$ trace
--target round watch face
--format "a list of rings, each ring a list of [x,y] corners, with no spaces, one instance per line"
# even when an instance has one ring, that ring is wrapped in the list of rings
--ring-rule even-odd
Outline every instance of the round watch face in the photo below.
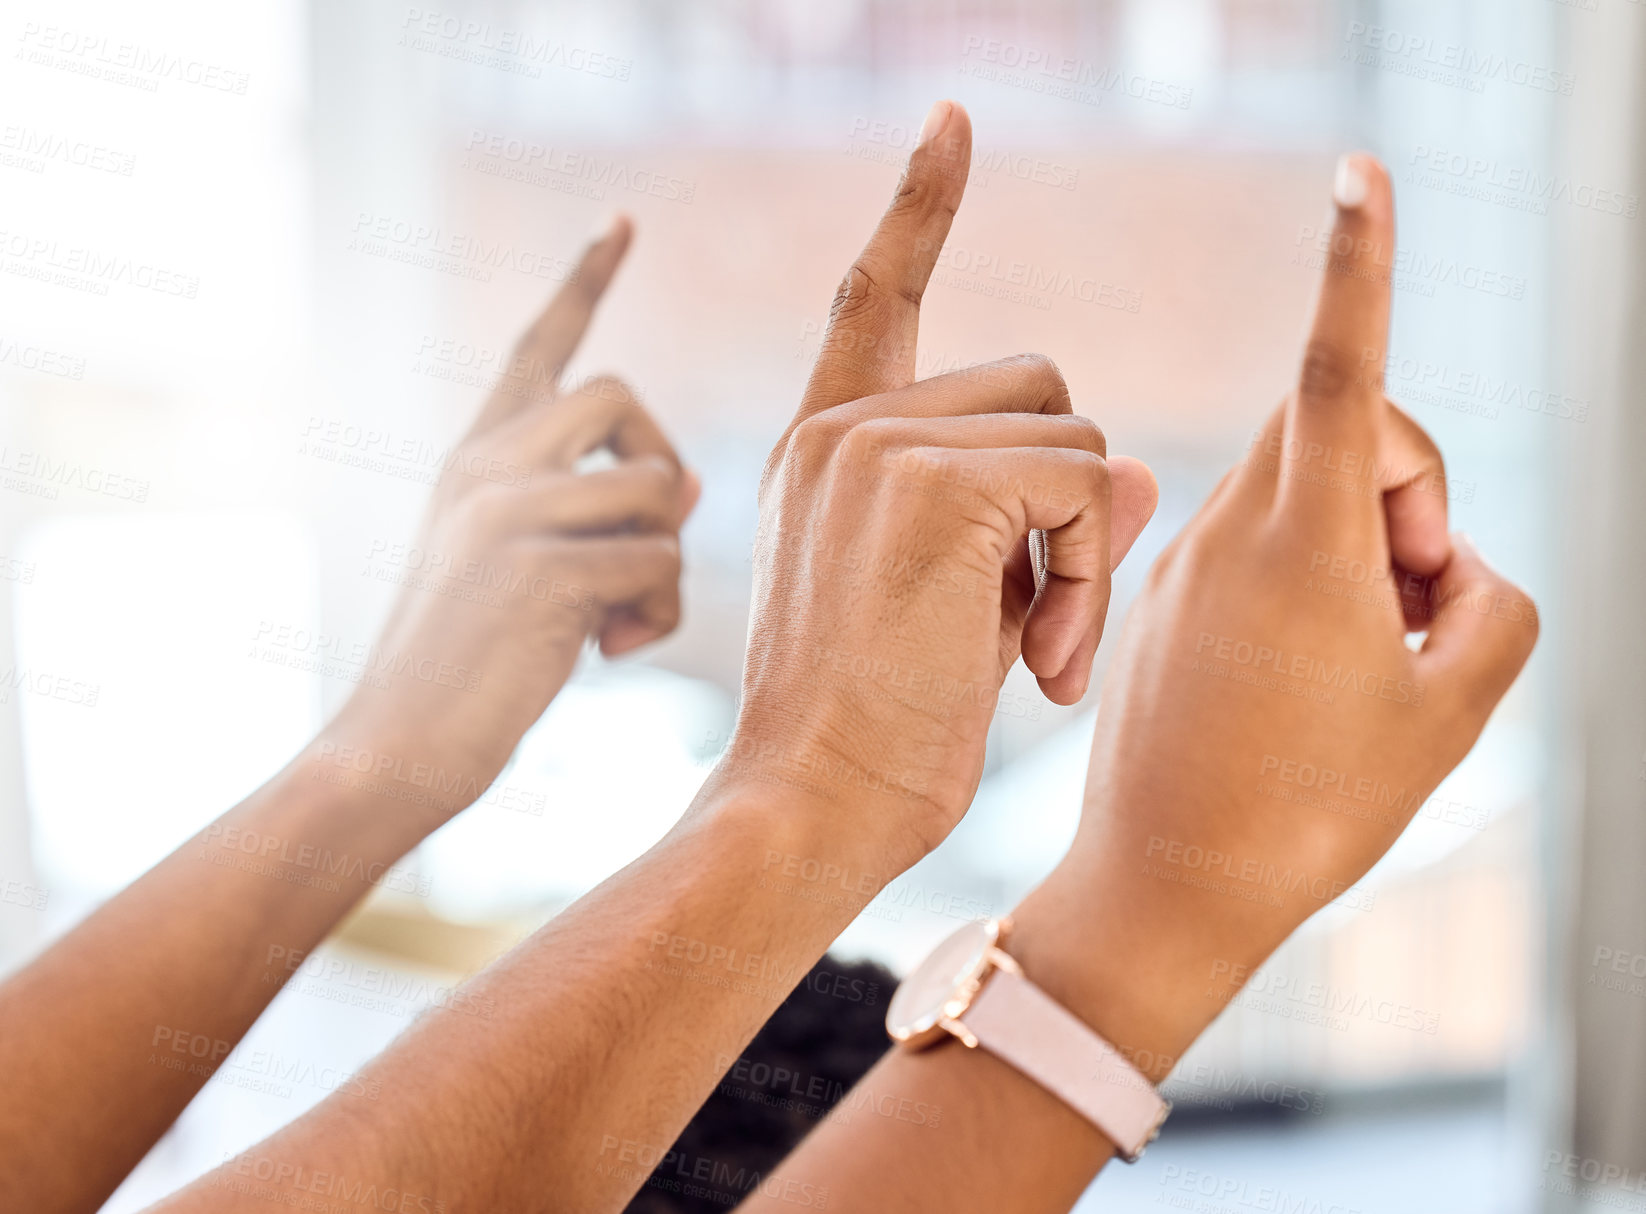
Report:
[[[967,923],[938,946],[898,987],[888,1007],[887,1028],[893,1039],[908,1044],[921,1044],[930,1039],[940,1020],[962,1014],[988,965],[990,951],[997,943],[1000,931],[996,920]]]

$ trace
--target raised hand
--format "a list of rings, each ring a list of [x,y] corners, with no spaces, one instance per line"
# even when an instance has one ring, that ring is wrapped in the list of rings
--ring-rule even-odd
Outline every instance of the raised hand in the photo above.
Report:
[[[1465,756],[1526,660],[1537,637],[1537,612],[1527,596],[1489,568],[1465,537],[1447,534],[1446,482],[1440,454],[1426,434],[1383,395],[1381,372],[1388,339],[1395,210],[1388,175],[1373,158],[1355,155],[1340,166],[1331,250],[1296,385],[1195,519],[1160,557],[1128,621],[1099,710],[1082,824],[1068,859],[1025,909],[1105,923],[1103,955],[1067,970],[1116,1036],[1169,1062],[1237,991],[1240,980],[1310,914],[1345,893],[1391,845],[1438,783]],[[1428,631],[1420,648],[1408,647],[1407,631]]]
[[[1106,464],[1101,433],[1072,412],[1061,380],[1046,359],[1026,357],[912,384],[918,302],[958,201],[970,141],[964,113],[940,104],[893,204],[839,293],[825,347],[800,410],[765,471],[743,710],[729,753],[669,834],[471,982],[465,996],[495,1002],[497,1018],[425,1017],[368,1068],[371,1078],[418,1095],[360,1112],[333,1098],[253,1150],[255,1156],[292,1160],[403,1192],[436,1195],[451,1208],[616,1210],[646,1178],[629,1164],[673,1140],[737,1053],[860,909],[849,898],[764,880],[775,855],[851,874],[851,888],[868,898],[943,837],[972,799],[998,685],[1021,649],[1051,695],[1070,702],[1084,690],[1107,603],[1111,558],[1129,546],[1153,505],[1153,481],[1139,464]],[[227,1167],[177,1198],[171,1209],[222,1209]],[[1045,530],[1045,584],[1038,588],[1027,545],[1031,529]],[[605,602],[645,602],[638,584]]]
[[[698,498],[699,485],[633,392],[617,379],[597,377],[561,394],[557,386],[631,240],[630,224],[621,218],[585,255],[572,278],[519,342],[506,374],[447,464],[415,544],[416,562],[372,658],[381,679],[361,686],[318,742],[319,761],[351,773],[404,775],[415,763],[433,774],[405,792],[423,792],[437,813],[454,813],[489,785],[526,729],[539,717],[569,676],[585,641],[593,636],[607,655],[617,655],[671,632],[680,617],[678,530]],[[580,458],[603,448],[617,459],[599,470],[578,471]],[[385,563],[401,568],[391,548]]]
[[[417,545],[420,580],[407,584],[379,643],[359,664],[373,676],[299,757],[0,986],[0,1068],[8,1076],[8,1100],[0,1115],[0,1208],[95,1211],[179,1114],[294,971],[278,959],[307,956],[359,900],[390,877],[395,861],[487,789],[517,742],[563,684],[588,636],[615,654],[671,629],[678,614],[676,530],[696,498],[697,484],[630,393],[614,380],[598,380],[562,397],[553,391],[630,239],[623,221],[588,251],[577,273],[521,342],[507,376],[447,465]],[[356,1176],[369,1173],[366,1148],[327,1121],[320,1134]],[[579,457],[604,447],[616,466],[579,475]],[[222,1212],[239,1198],[209,1184],[199,1207]],[[477,1168],[494,1176],[502,1165],[483,1159]]]
[[[961,107],[942,101],[931,111],[896,197],[836,294],[827,335],[798,411],[767,462],[761,486],[754,600],[740,722],[715,779],[723,785],[781,785],[811,812],[840,818],[839,829],[886,840],[883,862],[892,872],[911,863],[944,838],[970,803],[982,770],[985,737],[1002,680],[1020,653],[1050,699],[1072,704],[1085,692],[1108,604],[1110,572],[1152,514],[1156,489],[1147,468],[1133,460],[1108,461],[1101,431],[1073,411],[1065,383],[1048,358],[1025,355],[914,383],[920,300],[962,197],[971,147],[970,121]],[[1027,544],[1031,529],[1045,530],[1045,574],[1038,584]]]

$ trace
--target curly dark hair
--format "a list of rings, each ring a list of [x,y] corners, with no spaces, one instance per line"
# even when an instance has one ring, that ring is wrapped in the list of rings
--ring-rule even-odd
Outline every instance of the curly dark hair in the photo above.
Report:
[[[626,1209],[628,1214],[706,1214],[724,1211],[739,1204],[870,1069],[890,1045],[884,1027],[885,1008],[897,981],[889,969],[872,962],[842,962],[827,955],[814,967],[765,1024],[740,1057],[728,1060],[725,1074]]]

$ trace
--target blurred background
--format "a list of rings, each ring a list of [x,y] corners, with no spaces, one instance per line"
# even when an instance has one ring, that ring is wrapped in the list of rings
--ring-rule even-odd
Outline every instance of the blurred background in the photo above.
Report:
[[[1388,386],[1446,451],[1453,521],[1541,605],[1544,640],[1480,743],[1348,905],[1329,907],[1285,946],[1179,1067],[1174,1124],[1141,1164],[1100,1176],[1082,1209],[1517,1211],[1646,1207],[1646,743],[1640,300],[1641,96],[1646,6],[1631,0],[440,0],[4,2],[0,23],[0,672],[0,967],[14,967],[284,764],[363,676],[335,654],[372,638],[402,574],[382,548],[409,539],[436,469],[556,280],[518,267],[563,264],[619,209],[640,233],[574,370],[618,373],[639,387],[707,486],[685,538],[687,621],[674,638],[628,661],[588,660],[481,803],[406,860],[417,889],[375,897],[284,994],[108,1208],[134,1210],[296,1116],[469,973],[659,837],[715,762],[732,722],[746,624],[757,471],[799,397],[836,283],[886,202],[931,101],[952,96],[970,107],[978,141],[969,192],[924,305],[922,375],[1032,349],[1052,356],[1114,450],[1146,458],[1163,488],[1160,512],[1117,578],[1112,619],[1125,612],[1148,564],[1246,445],[1293,375],[1337,153],[1374,150],[1395,172],[1401,237]],[[950,841],[871,904],[837,948],[903,970],[964,919],[1004,911],[1055,862],[1074,830],[1099,686],[1072,710],[1045,703],[1020,666],[1003,694],[978,803]],[[251,1051],[299,1064],[269,1084]]]

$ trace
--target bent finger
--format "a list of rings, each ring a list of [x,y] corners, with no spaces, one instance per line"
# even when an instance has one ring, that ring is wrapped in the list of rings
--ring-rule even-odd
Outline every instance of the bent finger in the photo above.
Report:
[[[645,456],[586,473],[561,473],[531,487],[530,517],[533,528],[574,534],[611,531],[624,528],[640,531],[668,531],[678,527],[682,505],[681,468],[660,456]]]
[[[654,417],[643,406],[633,389],[614,377],[602,376],[593,378],[550,408],[532,412],[511,422],[504,441],[516,448],[518,461],[555,470],[569,469],[590,452],[604,448],[621,458],[657,456],[680,466],[680,457]]]
[[[1518,675],[1534,647],[1539,631],[1538,611],[1528,595],[1491,568],[1466,536],[1454,535],[1451,556],[1436,582],[1435,613],[1419,657],[1420,669],[1478,716],[1481,726]]]
[[[1437,575],[1445,566],[1452,550],[1448,524],[1447,481],[1442,453],[1427,432],[1400,408],[1388,401],[1384,421],[1384,503],[1392,561],[1401,568],[1426,577]]]

